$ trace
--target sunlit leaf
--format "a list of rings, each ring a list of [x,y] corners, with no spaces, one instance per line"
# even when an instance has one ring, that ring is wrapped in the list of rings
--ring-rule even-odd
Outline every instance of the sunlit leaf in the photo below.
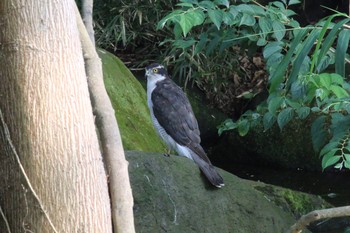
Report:
[[[344,98],[349,96],[348,92],[341,87],[336,85],[332,85],[331,84],[330,89],[337,97],[338,98]]]
[[[218,9],[213,9],[215,10],[208,9],[208,13],[209,17],[217,28],[218,29],[220,29],[220,26],[223,19],[223,13],[222,11]]]

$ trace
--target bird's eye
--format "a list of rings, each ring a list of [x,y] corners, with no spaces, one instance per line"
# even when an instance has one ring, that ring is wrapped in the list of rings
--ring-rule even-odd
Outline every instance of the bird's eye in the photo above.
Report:
[[[154,68],[152,69],[153,73],[158,73],[158,69],[156,68]]]

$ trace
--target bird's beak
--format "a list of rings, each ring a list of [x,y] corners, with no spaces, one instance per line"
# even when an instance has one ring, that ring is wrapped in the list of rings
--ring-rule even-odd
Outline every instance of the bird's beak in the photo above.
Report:
[[[149,74],[149,70],[145,69],[145,78],[147,78]]]

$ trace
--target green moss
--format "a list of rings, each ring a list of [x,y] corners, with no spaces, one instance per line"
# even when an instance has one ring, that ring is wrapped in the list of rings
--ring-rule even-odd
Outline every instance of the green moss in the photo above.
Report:
[[[125,150],[137,150],[159,152],[164,152],[165,147],[156,133],[151,122],[150,116],[146,101],[146,95],[145,91],[141,85],[123,63],[123,62],[112,54],[103,50],[98,50],[98,53],[102,61],[105,86],[112,103],[116,116],[120,130],[123,144]]]
[[[318,196],[308,194],[279,187],[271,185],[254,183],[254,188],[259,191],[265,194],[266,198],[274,203],[286,211],[292,212],[296,218],[297,218],[316,209],[322,209],[331,207],[331,205]]]
[[[294,214],[305,214],[316,209],[322,209],[327,207],[331,207],[326,203],[320,203],[321,199],[315,199],[315,197],[308,195],[304,194],[306,193],[297,192],[289,190],[283,190],[281,193],[290,206],[290,207]],[[319,202],[317,206],[315,206],[315,202]]]

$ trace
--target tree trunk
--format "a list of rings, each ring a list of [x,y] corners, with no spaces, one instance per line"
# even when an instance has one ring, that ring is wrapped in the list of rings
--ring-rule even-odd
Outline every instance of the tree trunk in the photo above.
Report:
[[[115,233],[135,233],[133,213],[133,199],[128,170],[128,162],[126,161],[123,147],[118,125],[115,117],[115,113],[105,88],[103,78],[102,64],[93,44],[91,42],[87,31],[83,23],[77,8],[76,9],[77,23],[80,34],[80,38],[84,55],[85,67],[92,105],[96,116],[96,124],[100,137],[100,141],[106,168],[107,168],[109,181],[109,191],[111,200],[113,227]]]
[[[1,0],[0,5],[0,76],[1,80],[0,91],[0,224],[1,232],[105,232],[112,232],[110,208],[106,178],[97,139],[87,85],[81,48],[74,10],[74,1],[69,0],[55,1],[31,0]]]

